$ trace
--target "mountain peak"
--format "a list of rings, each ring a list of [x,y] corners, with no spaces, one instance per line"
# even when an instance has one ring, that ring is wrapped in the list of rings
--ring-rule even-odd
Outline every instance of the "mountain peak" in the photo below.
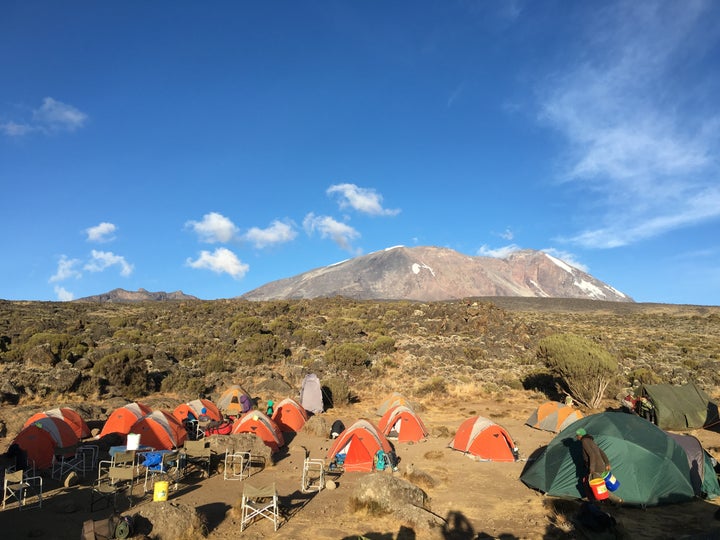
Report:
[[[502,259],[465,255],[448,248],[438,247],[416,247],[395,246],[266,284],[245,294],[241,298],[251,300],[293,299],[335,296],[339,295],[357,299],[370,299],[436,301],[475,297],[507,296],[577,298],[629,302],[633,301],[630,297],[564,261],[541,251],[525,250],[515,252]]]

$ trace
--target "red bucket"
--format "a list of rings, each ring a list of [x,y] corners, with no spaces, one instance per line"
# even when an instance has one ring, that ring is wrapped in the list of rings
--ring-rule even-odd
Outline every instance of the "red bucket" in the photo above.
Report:
[[[594,498],[597,500],[603,500],[609,498],[609,494],[604,478],[596,478],[589,481],[589,485],[593,494]]]

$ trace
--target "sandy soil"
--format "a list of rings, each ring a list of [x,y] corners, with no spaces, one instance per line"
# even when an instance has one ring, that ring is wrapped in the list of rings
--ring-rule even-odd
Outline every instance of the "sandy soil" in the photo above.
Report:
[[[258,485],[276,482],[285,517],[279,530],[274,533],[271,522],[263,520],[253,524],[241,534],[247,538],[296,538],[339,539],[361,535],[374,539],[523,538],[533,539],[578,538],[569,521],[579,504],[544,496],[528,488],[518,480],[526,462],[508,463],[477,462],[447,447],[455,430],[465,418],[477,414],[488,417],[506,428],[515,439],[523,459],[549,442],[555,434],[536,430],[524,425],[525,420],[539,403],[520,394],[488,400],[445,402],[436,405],[426,404],[420,414],[433,435],[426,441],[416,444],[395,444],[401,461],[398,473],[376,473],[402,475],[409,470],[422,471],[433,479],[435,486],[422,486],[429,495],[431,511],[448,522],[444,528],[429,529],[402,522],[392,515],[374,516],[350,510],[349,501],[361,473],[345,473],[337,478],[338,488],[308,495],[299,492],[305,447],[313,458],[324,458],[331,440],[300,432],[290,443],[280,461],[243,481]],[[108,517],[106,510],[89,513],[90,482],[89,478],[68,489],[46,478],[45,497],[42,509],[19,509],[12,507],[0,512],[0,538],[78,539],[84,520]],[[604,508],[615,517],[629,539],[685,538],[716,530],[720,524],[714,517],[718,502],[697,501],[691,503],[652,508],[646,510],[611,506]],[[215,540],[239,537],[239,522],[233,509],[238,503],[242,489],[242,481],[225,481],[221,473],[205,479],[195,474],[170,495],[170,502],[182,502],[196,507],[207,518],[208,538]],[[360,416],[376,421],[375,410],[382,397],[325,413],[330,423],[339,417],[347,426]],[[708,448],[720,449],[720,434],[704,430],[692,433]],[[149,493],[141,505],[157,505]]]

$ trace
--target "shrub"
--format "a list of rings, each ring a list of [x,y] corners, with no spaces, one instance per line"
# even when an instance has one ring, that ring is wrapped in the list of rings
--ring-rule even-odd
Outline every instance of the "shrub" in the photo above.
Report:
[[[274,335],[268,334],[255,334],[238,344],[237,348],[239,361],[246,365],[258,365],[266,362],[272,363],[278,359],[282,358],[285,352],[281,342]]]
[[[125,389],[130,396],[144,395],[147,391],[147,378],[148,374],[146,362],[142,359],[137,351],[130,349],[123,349],[123,350],[107,355],[102,358],[94,365],[93,369],[95,373],[104,378],[113,386]]]
[[[361,345],[354,343],[346,343],[329,348],[324,359],[330,364],[338,368],[350,370],[360,367],[366,367],[370,364],[368,354]]]
[[[325,380],[322,388],[324,403],[327,408],[331,408],[338,405],[348,405],[352,400],[352,396],[346,381],[340,378],[336,377]]]
[[[591,340],[572,334],[556,334],[541,340],[538,347],[538,358],[543,361],[550,370],[561,379],[566,386],[569,393],[579,402],[591,408],[597,408],[603,398],[606,388],[616,373],[618,368],[617,360],[606,350]]]
[[[395,351],[395,339],[389,336],[380,336],[373,342],[372,347],[372,351],[376,353],[385,353],[389,354]]]

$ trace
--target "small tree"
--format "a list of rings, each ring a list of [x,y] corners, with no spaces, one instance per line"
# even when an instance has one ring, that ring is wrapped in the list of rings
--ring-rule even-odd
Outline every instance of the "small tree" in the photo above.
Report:
[[[618,368],[617,360],[605,349],[594,342],[585,338],[571,334],[556,334],[543,339],[539,342],[538,356],[552,372],[562,380],[571,396],[579,402],[591,408],[597,408],[600,404],[606,389]]]

